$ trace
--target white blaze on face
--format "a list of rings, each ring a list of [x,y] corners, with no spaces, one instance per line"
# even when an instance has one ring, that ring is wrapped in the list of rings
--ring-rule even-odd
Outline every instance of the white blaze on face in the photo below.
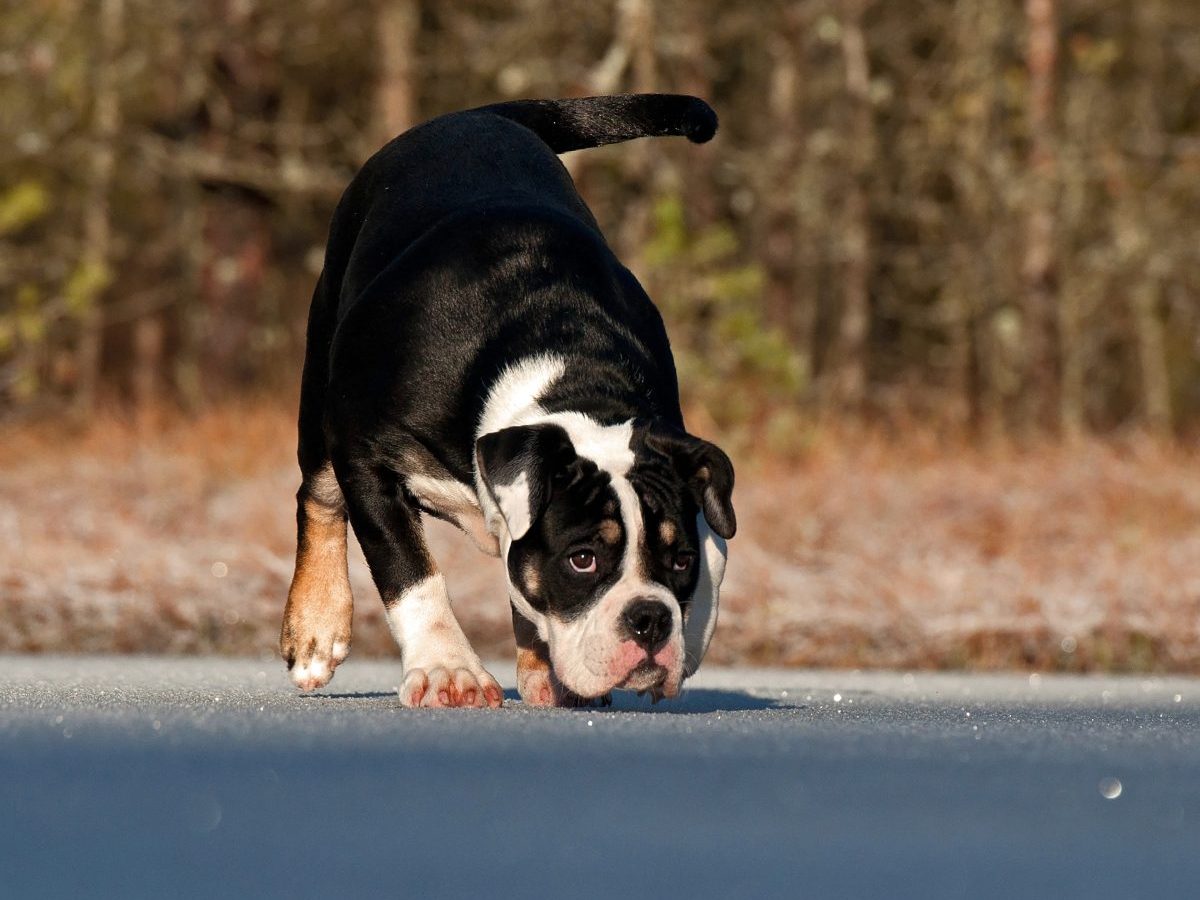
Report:
[[[567,688],[584,697],[600,696],[625,682],[631,671],[646,659],[645,651],[623,635],[622,614],[634,600],[660,600],[673,613],[670,637],[653,658],[667,673],[661,689],[667,697],[676,694],[684,676],[685,659],[682,618],[674,595],[662,584],[651,581],[641,567],[641,554],[645,541],[640,499],[627,477],[634,464],[632,421],[606,427],[577,412],[547,413],[537,400],[565,370],[565,361],[552,355],[525,360],[505,371],[491,390],[475,437],[519,425],[554,424],[566,430],[577,455],[590,460],[609,475],[618,498],[626,539],[620,577],[582,616],[567,622],[536,612],[510,581],[509,596],[516,609],[536,627],[540,638],[548,644],[555,673]],[[486,520],[499,540],[502,558],[507,560],[511,543],[525,534],[532,523],[522,520],[507,526],[476,471],[477,491]],[[507,489],[524,490],[527,499],[528,487],[515,482]],[[641,689],[655,685],[630,683],[630,687]]]
[[[676,598],[664,585],[650,580],[642,569],[642,549],[646,540],[641,501],[626,475],[628,468],[617,474],[612,473],[612,486],[620,505],[620,517],[625,530],[625,550],[618,580],[584,615],[567,623],[550,618],[550,658],[560,682],[582,697],[597,697],[622,685],[642,691],[662,683],[666,696],[675,696],[683,679],[683,628]],[[646,651],[625,635],[623,621],[624,610],[638,600],[658,600],[671,611],[671,633],[662,647],[655,652],[653,662],[667,672],[663,679],[661,672],[648,674],[646,682],[625,684],[633,670],[648,660]]]
[[[549,618],[548,630],[551,661],[557,676],[571,690],[583,697],[599,696],[626,682],[631,672],[646,660],[646,651],[625,635],[622,622],[624,611],[637,600],[658,600],[672,612],[671,632],[665,643],[655,654],[653,661],[667,672],[664,680],[661,673],[650,675],[645,683],[630,683],[626,686],[636,689],[648,689],[662,682],[668,695],[677,694],[682,678],[682,622],[675,597],[664,585],[650,580],[642,569],[641,554],[644,543],[644,524],[638,495],[626,477],[627,468],[618,473],[612,473],[612,486],[618,498],[625,535],[625,545],[619,578],[583,616],[568,622]]]

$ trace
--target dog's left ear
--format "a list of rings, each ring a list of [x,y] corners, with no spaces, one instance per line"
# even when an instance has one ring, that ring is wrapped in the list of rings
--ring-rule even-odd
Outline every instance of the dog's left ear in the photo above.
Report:
[[[481,480],[505,521],[512,541],[516,541],[526,534],[548,505],[554,476],[565,470],[576,458],[575,450],[566,431],[558,425],[513,426],[481,436],[476,443],[476,460]]]
[[[646,431],[645,442],[649,448],[671,459],[680,476],[688,483],[709,527],[722,538],[731,539],[736,531],[736,518],[732,503],[732,493],[734,485],[734,470],[728,456],[716,445],[677,429],[655,426]]]

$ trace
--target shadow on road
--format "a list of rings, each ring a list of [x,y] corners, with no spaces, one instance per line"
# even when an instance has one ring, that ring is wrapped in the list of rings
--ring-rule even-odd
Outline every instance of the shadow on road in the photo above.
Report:
[[[317,693],[297,694],[299,699],[341,699],[345,700],[362,699],[399,699],[395,690],[390,691],[374,691]]]
[[[617,712],[650,712],[668,714],[699,714],[797,708],[797,704],[778,699],[757,696],[743,691],[719,689],[688,689],[679,698],[654,704],[648,697],[625,691],[614,691],[612,705],[606,709]],[[323,700],[396,700],[395,691],[359,691],[353,692],[319,693],[298,695],[300,699]],[[506,705],[520,704],[520,698],[516,689],[507,689],[504,693]],[[578,711],[587,712],[586,708]]]
[[[703,714],[717,712],[751,711],[793,707],[793,705],[777,699],[756,696],[743,691],[720,689],[689,689],[678,698],[652,705],[650,699],[628,692],[615,692],[612,709],[620,711],[650,711],[674,714]]]
[[[702,714],[718,712],[752,711],[774,709],[796,708],[796,705],[781,700],[756,696],[743,691],[718,689],[691,689],[685,691],[679,698],[654,704],[649,697],[626,691],[614,691],[612,705],[605,710],[616,712],[650,712],[666,714]],[[505,690],[505,704],[520,703],[520,697],[515,689]],[[590,712],[587,707],[574,712]]]

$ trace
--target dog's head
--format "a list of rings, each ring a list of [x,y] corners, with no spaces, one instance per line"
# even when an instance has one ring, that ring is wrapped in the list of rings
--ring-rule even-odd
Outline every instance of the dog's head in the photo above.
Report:
[[[734,476],[729,458],[715,445],[668,426],[631,423],[603,428],[582,415],[567,413],[541,423],[509,427],[480,437],[475,451],[487,519],[500,538],[514,607],[534,624],[548,647],[556,678],[581,697],[599,697],[617,686],[672,697],[701,661],[716,623],[719,587],[724,573],[727,540],[737,528],[731,499]]]

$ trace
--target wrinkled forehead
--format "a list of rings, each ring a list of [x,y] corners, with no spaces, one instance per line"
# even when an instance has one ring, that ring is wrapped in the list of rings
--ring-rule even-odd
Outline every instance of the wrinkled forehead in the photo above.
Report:
[[[696,507],[692,494],[674,466],[660,455],[645,450],[637,454],[633,465],[627,475],[627,480],[636,492],[648,529],[664,522],[678,523],[682,521],[692,521],[696,516]],[[671,526],[659,528],[665,542],[671,543]]]
[[[606,531],[623,530],[624,517],[618,489],[614,484],[614,477],[587,459],[579,459],[572,478],[556,490],[546,513],[550,533],[566,542],[581,536],[579,532],[606,526]]]
[[[557,413],[550,420],[566,430],[578,460],[575,477],[551,504],[552,515],[562,527],[597,527],[604,523],[616,523],[622,534],[630,534],[640,546],[668,546],[695,540],[695,506],[672,461],[648,447],[631,422],[604,426],[576,413]],[[615,534],[615,527],[610,524],[605,527],[609,534]]]
[[[571,495],[563,498],[567,505],[574,505],[574,515],[579,522],[601,527],[601,537],[613,545],[628,536],[642,553],[654,553],[665,548],[695,549],[697,538],[696,516],[698,511],[693,497],[672,466],[653,454],[638,454],[633,463],[626,471],[619,473],[606,471],[597,465],[591,479],[581,479]],[[589,470],[594,461],[586,460],[584,464]]]

